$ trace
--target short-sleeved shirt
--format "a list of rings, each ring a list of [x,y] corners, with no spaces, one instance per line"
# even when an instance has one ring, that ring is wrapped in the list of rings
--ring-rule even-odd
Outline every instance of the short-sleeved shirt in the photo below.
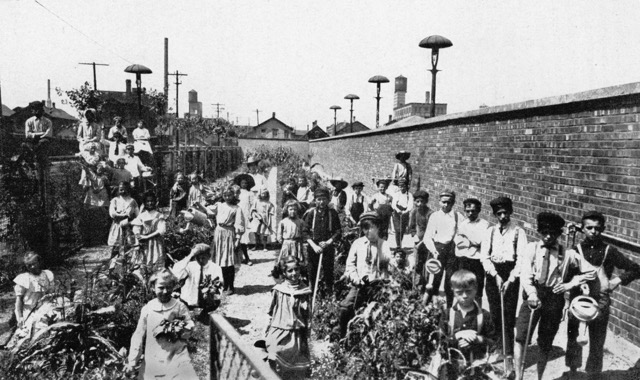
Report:
[[[52,272],[48,270],[42,270],[40,274],[36,276],[32,273],[26,272],[19,275],[13,280],[15,284],[14,289],[16,296],[23,296],[23,304],[28,307],[33,307],[43,295],[51,291],[54,285],[54,276]]]

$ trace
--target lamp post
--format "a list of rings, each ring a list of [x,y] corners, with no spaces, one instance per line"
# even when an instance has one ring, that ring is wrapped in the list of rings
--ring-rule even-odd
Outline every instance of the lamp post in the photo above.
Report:
[[[419,44],[419,47],[424,48],[431,49],[431,57],[432,69],[430,70],[432,74],[431,101],[432,104],[430,112],[432,118],[435,116],[436,98],[436,75],[439,70],[437,70],[437,66],[439,55],[439,49],[447,48],[452,46],[452,42],[448,39],[444,37],[437,35],[433,35],[423,39]]]
[[[354,94],[350,94],[344,97],[349,100],[350,100],[350,133],[354,132],[353,131],[353,101],[357,99],[361,99],[356,95]],[[337,130],[336,133],[337,135]]]
[[[377,96],[374,98],[377,100],[376,117],[376,128],[379,128],[379,106],[381,97],[380,96],[381,84],[384,83],[388,83],[389,79],[385,77],[380,75],[377,75],[372,77],[367,81],[370,83],[376,83],[377,87]]]
[[[141,78],[142,74],[148,74],[152,73],[151,69],[143,65],[139,64],[133,64],[129,66],[123,71],[130,73],[135,73],[136,75],[137,96],[138,100],[138,117],[141,118]]]
[[[329,108],[333,110],[334,110],[334,135],[337,131],[337,110],[340,110],[341,108],[341,107],[337,105],[334,105]]]

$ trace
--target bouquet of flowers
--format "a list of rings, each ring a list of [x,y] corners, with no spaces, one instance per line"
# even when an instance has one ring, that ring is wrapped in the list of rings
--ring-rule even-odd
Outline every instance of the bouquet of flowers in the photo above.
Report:
[[[222,284],[218,276],[211,280],[211,275],[205,275],[204,279],[199,287],[199,291],[202,293],[203,299],[207,300],[210,296],[213,299],[218,299],[221,292]]]
[[[156,339],[163,338],[167,339],[171,343],[181,339],[183,333],[189,330],[186,328],[187,322],[182,318],[177,318],[170,321],[166,319],[163,319],[160,324],[153,331],[153,335]]]

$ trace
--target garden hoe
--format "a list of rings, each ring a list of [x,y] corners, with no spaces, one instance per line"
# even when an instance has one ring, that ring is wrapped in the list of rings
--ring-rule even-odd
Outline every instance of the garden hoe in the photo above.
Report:
[[[533,320],[535,313],[535,311],[542,305],[538,304],[538,306],[534,308],[533,309],[530,305],[529,307],[531,310],[526,337],[522,359],[520,366],[520,373],[523,374],[526,361],[526,358],[527,350],[531,337],[531,329]]]

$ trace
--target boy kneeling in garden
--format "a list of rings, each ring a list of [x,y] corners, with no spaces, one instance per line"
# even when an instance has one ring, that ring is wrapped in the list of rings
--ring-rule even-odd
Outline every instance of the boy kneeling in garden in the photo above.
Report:
[[[354,241],[349,252],[344,276],[351,282],[351,289],[345,298],[340,304],[340,311],[339,326],[333,332],[339,333],[341,338],[346,335],[349,321],[353,318],[355,311],[364,304],[370,301],[374,294],[372,285],[381,280],[389,279],[388,267],[393,257],[389,246],[386,240],[380,238],[379,232],[382,221],[376,212],[368,212],[361,215],[359,223],[364,236],[359,238]]]

